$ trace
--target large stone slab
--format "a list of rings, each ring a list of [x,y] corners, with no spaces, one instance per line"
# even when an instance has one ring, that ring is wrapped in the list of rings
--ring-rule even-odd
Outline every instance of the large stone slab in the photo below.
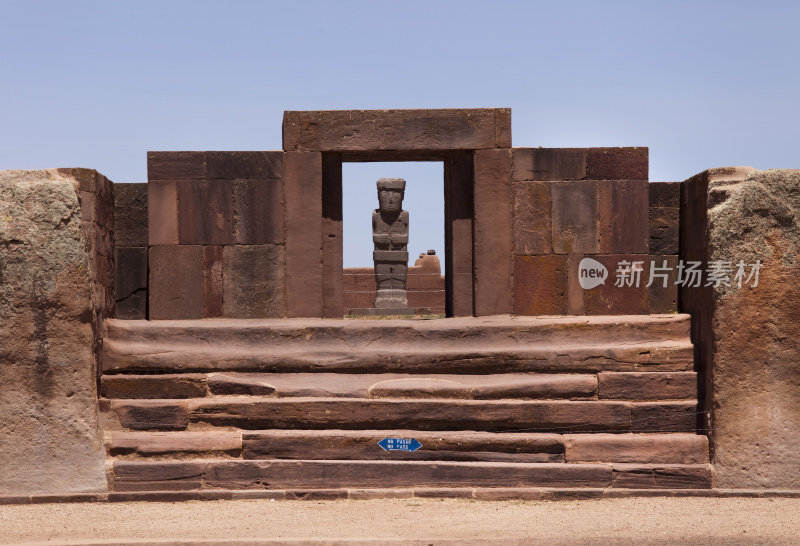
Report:
[[[576,181],[556,182],[551,185],[552,207],[552,238],[553,252],[557,254],[586,253],[596,253],[600,251],[600,242],[598,212],[598,181],[588,181]]]
[[[797,333],[800,322],[800,291],[798,284],[800,241],[800,170],[753,171],[749,169],[731,168],[707,171],[704,175],[707,198],[708,259],[734,262],[730,286],[713,287],[713,313],[709,318],[709,337],[701,341],[712,353],[705,372],[710,389],[713,428],[712,445],[719,486],[727,488],[769,488],[792,489],[800,487],[800,435],[800,337]],[[733,281],[739,259],[748,264],[762,262],[757,287],[752,280],[740,286]]]
[[[285,316],[286,300],[284,268],[285,260],[284,247],[279,245],[233,245],[223,247],[223,316],[240,318],[279,317]]]
[[[114,231],[115,245],[125,247],[137,247],[148,246],[148,188],[146,183],[114,184]]]
[[[150,246],[149,257],[149,318],[154,319],[202,318],[203,314],[203,247],[199,245]]]
[[[123,319],[145,319],[147,310],[148,262],[148,247],[124,247],[116,246],[115,251],[115,283],[116,317]]]
[[[557,255],[544,255],[540,256],[514,256],[513,280],[514,284],[514,313],[518,315],[553,315],[566,314],[567,306],[567,260],[565,256]]]
[[[270,430],[264,431],[244,432],[242,436],[243,459],[301,459],[332,460],[336,459],[357,460],[405,460],[428,461],[440,460],[463,461],[564,462],[564,447],[561,435],[555,434],[478,432],[472,431],[443,431],[429,432],[413,430]],[[415,452],[385,451],[377,444],[385,437],[402,438],[415,438],[423,445]]]
[[[688,433],[626,434],[598,434],[564,435],[565,457],[566,462],[577,462],[654,463],[708,464],[708,440],[706,436]]]
[[[506,108],[478,109],[386,110],[298,111],[288,111],[284,113],[283,128],[283,147],[285,151],[322,151],[326,152],[367,151],[462,150],[494,148],[509,148],[511,144],[511,110]]]
[[[172,372],[192,370],[330,371],[357,371],[361,373],[409,372],[448,373],[647,371],[691,371],[693,367],[693,348],[689,336],[689,317],[685,315],[640,316],[459,318],[412,321],[404,320],[214,319],[179,321],[106,321],[108,332],[103,345],[103,366],[106,371],[151,371]]]
[[[43,171],[0,171],[0,462],[0,494],[13,495],[97,492],[106,490],[103,446],[99,430],[92,326],[94,319],[86,236],[83,229],[79,199],[80,181],[68,171],[47,170]]]
[[[189,399],[189,420],[193,423],[254,429],[291,428],[334,428],[349,429],[372,428],[409,428],[421,430],[453,430],[460,429],[494,431],[534,430],[544,432],[556,432],[568,429],[575,432],[606,431],[629,432],[631,425],[631,405],[627,403],[603,401],[534,401],[510,400],[494,401],[423,399],[404,399],[298,398],[252,398],[244,400],[237,397]],[[119,401],[114,408],[127,428],[137,429],[179,426],[175,402],[162,402],[163,411],[156,411],[160,400]]]
[[[512,216],[511,193],[511,152],[505,148],[497,150],[480,150],[475,153],[474,162],[474,222],[473,226],[474,242],[473,260],[474,276],[474,314],[478,316],[508,314],[513,311],[512,283]]]
[[[207,463],[196,461],[114,461],[112,478],[114,490],[146,490],[218,488],[231,489],[283,489],[295,487],[312,489],[350,487],[376,488],[381,487],[452,487],[454,483],[461,487],[610,487],[612,478],[612,465],[546,463],[456,462],[421,463],[413,461],[319,461],[285,460],[257,461],[215,460]]]
[[[285,153],[283,164],[283,175],[286,206],[285,274],[286,298],[286,317],[321,317],[323,313],[323,264],[322,241],[322,154],[313,152]]]

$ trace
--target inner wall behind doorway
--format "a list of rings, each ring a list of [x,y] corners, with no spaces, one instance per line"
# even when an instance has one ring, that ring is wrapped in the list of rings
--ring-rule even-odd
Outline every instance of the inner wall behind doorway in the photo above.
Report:
[[[342,176],[343,196],[343,264],[345,268],[356,267],[373,267],[372,254],[373,249],[371,219],[372,211],[378,207],[376,182],[380,178],[403,178],[407,181],[403,207],[409,214],[409,242],[408,247],[410,266],[420,254],[434,248],[442,264],[442,273],[444,273],[444,176],[442,162],[376,162],[372,163],[344,163]]]

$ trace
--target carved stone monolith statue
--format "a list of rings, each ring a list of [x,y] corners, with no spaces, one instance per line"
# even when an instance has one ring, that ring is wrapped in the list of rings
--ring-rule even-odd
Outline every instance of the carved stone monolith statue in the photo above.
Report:
[[[397,178],[382,178],[377,181],[379,208],[372,212],[372,224],[374,248],[373,257],[377,289],[375,303],[375,309],[406,309],[408,305],[406,293],[406,284],[408,265],[408,254],[407,250],[409,219],[408,211],[402,210],[402,203],[406,184],[405,180]]]

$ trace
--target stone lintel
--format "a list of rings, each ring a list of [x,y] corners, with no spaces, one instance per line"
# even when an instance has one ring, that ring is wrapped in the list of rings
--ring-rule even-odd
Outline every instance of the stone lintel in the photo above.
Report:
[[[283,149],[287,151],[356,152],[363,151],[467,150],[494,148],[507,148],[511,146],[511,108],[484,108],[480,109],[359,110],[323,111],[285,111],[283,122]]]

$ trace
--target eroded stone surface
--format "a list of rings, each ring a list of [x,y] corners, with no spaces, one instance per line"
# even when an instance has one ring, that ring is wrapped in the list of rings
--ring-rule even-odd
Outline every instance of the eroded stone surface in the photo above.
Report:
[[[0,493],[11,494],[95,492],[105,490],[104,453],[98,425],[92,326],[93,308],[86,238],[81,226],[81,210],[78,198],[79,180],[65,171],[48,170],[44,171],[0,171],[0,462]]]
[[[741,168],[731,168],[710,177],[708,192],[708,238],[710,260],[734,261],[742,260],[748,264],[762,261],[757,287],[746,282],[741,289],[734,283],[714,289],[713,343],[714,461],[720,487],[796,488],[800,486],[800,462],[796,456],[800,448],[800,366],[800,337],[796,334],[800,320],[800,295],[798,288],[800,241],[800,170],[753,171]]]

